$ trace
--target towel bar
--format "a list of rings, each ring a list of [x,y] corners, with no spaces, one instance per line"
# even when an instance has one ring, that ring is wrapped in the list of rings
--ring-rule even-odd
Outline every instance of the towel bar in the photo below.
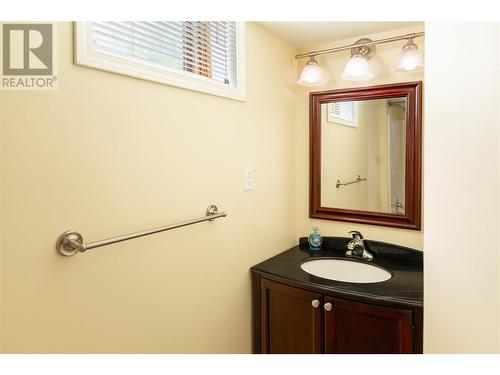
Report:
[[[157,233],[206,221],[212,221],[218,218],[227,216],[227,212],[219,212],[217,207],[214,205],[210,205],[206,211],[206,216],[166,226],[119,236],[99,241],[84,243],[82,235],[78,232],[74,231],[68,231],[62,234],[58,239],[56,243],[56,249],[58,253],[64,256],[72,256],[79,252],[83,252],[87,250],[120,242],[148,235]]]
[[[361,178],[360,175],[357,175],[355,180],[348,182],[343,183],[339,180],[337,180],[336,187],[337,188],[339,188],[341,186],[345,186],[356,183],[357,183],[368,180],[366,179],[368,178]]]

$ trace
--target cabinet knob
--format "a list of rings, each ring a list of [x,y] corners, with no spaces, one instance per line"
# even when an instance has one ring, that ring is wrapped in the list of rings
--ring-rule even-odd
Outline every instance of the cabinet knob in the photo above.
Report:
[[[330,302],[326,303],[324,306],[324,309],[327,311],[331,311],[333,307],[332,303],[328,303]]]
[[[318,308],[320,304],[320,301],[317,299],[316,299],[311,302],[313,307],[316,308]]]

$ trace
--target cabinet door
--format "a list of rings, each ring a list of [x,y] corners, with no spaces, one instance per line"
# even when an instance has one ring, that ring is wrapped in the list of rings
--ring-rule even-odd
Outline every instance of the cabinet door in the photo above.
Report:
[[[412,353],[412,311],[383,307],[325,296],[324,300],[325,318],[325,353],[338,353],[377,354]]]
[[[323,353],[323,342],[322,295],[302,290],[264,279],[261,279],[261,327],[262,353]]]

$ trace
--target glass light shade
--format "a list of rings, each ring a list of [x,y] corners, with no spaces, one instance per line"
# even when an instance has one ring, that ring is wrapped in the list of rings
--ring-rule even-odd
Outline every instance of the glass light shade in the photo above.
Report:
[[[393,70],[397,72],[414,71],[419,71],[423,70],[424,64],[423,56],[422,55],[415,44],[409,43],[404,46],[401,56],[393,67]]]
[[[317,86],[322,85],[326,83],[326,79],[324,74],[317,61],[315,61],[313,57],[307,63],[302,72],[297,84],[304,86]]]
[[[367,59],[359,55],[355,55],[350,59],[346,65],[341,77],[343,80],[356,81],[363,81],[368,80],[374,77],[374,73],[372,71]]]

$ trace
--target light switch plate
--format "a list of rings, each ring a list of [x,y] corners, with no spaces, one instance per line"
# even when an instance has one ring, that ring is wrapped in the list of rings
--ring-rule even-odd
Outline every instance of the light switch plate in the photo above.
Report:
[[[254,187],[254,174],[253,167],[246,167],[244,173],[244,190],[245,192],[250,191],[252,191]]]

